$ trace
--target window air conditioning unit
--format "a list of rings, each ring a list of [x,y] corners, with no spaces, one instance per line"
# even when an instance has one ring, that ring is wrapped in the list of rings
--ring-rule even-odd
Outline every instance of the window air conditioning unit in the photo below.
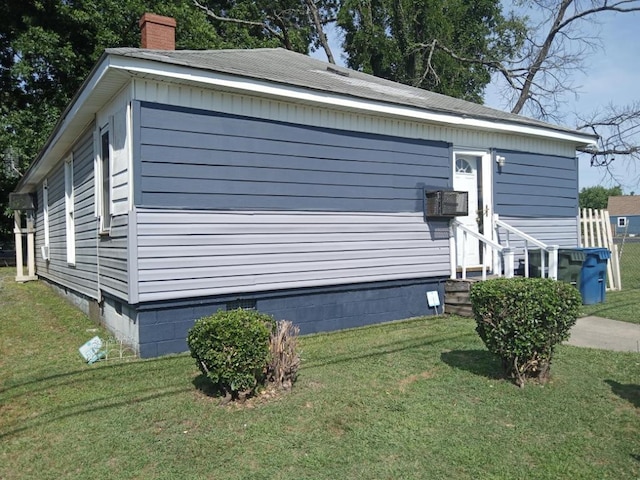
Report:
[[[425,214],[427,218],[438,217],[447,217],[468,216],[468,192],[460,191],[448,191],[438,190],[440,191],[425,192]]]
[[[41,246],[41,256],[43,260],[50,260],[50,255],[49,246],[43,246],[45,245]]]
[[[34,210],[35,206],[34,195],[27,193],[9,193],[9,205],[12,210]]]

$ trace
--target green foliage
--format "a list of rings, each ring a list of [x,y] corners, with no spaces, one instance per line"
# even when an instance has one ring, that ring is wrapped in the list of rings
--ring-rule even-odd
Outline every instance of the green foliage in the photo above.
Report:
[[[249,48],[280,45],[271,38],[258,35],[247,27],[230,24],[214,24],[204,12],[194,6],[191,0],[16,0],[0,1],[0,164],[4,164],[8,157],[12,157],[19,170],[24,173],[52,131],[62,112],[104,50],[111,47],[138,47],[140,43],[139,19],[144,12],[151,12],[176,18],[176,47],[180,49]],[[16,186],[20,176],[4,166],[0,165],[0,243],[11,237],[12,225],[11,213],[7,207],[7,196]],[[295,40],[296,47],[306,52],[308,41],[304,33],[301,41]],[[241,7],[234,1],[234,12]],[[227,6],[227,2],[215,2]]]
[[[481,103],[484,89],[490,80],[491,68],[472,62],[465,62],[458,60],[440,48],[430,49],[433,42],[454,52],[458,57],[470,59],[501,59],[513,54],[522,43],[525,31],[524,24],[519,19],[503,17],[499,0],[482,0],[473,2],[441,0],[436,1],[378,0],[363,2],[356,0],[344,0],[338,15],[338,24],[345,32],[343,47],[347,55],[347,62],[350,67],[381,77],[444,94]]]
[[[476,283],[471,289],[470,296],[477,326],[476,330],[490,352],[500,357],[506,373],[513,377],[519,386],[524,386],[526,378],[537,378],[543,382],[547,380],[555,346],[568,338],[570,329],[575,324],[581,305],[581,297],[576,288],[567,283],[541,278],[499,278]]]
[[[619,196],[624,195],[621,186],[616,186],[608,189],[602,186],[595,186],[591,187],[582,188],[579,194],[579,208],[602,209],[606,209],[608,204],[608,198],[611,196]]]
[[[200,369],[222,393],[229,394],[236,399],[239,394],[252,393],[260,382],[264,380],[269,357],[269,344],[270,334],[274,326],[274,321],[271,316],[252,310],[237,309],[229,311],[220,311],[210,316],[199,319],[189,331],[187,341],[192,355]]]

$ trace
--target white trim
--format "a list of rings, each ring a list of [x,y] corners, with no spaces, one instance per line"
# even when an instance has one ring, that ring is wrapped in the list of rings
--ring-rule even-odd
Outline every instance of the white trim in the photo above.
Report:
[[[134,178],[133,171],[134,173],[133,156],[133,113],[131,101],[128,99],[126,107],[126,121],[127,125],[126,128],[127,142],[126,147],[128,159],[128,206],[127,210],[132,212],[134,204]],[[131,81],[130,98],[133,98],[134,83]]]
[[[113,168],[111,132],[112,133],[111,122],[107,122],[104,126],[97,125],[98,137],[98,149],[96,153],[97,161],[96,165],[97,167],[96,173],[97,193],[96,200],[98,203],[97,209],[99,221],[99,234],[109,234],[111,225],[112,207],[111,196],[109,198],[108,212],[105,212],[104,204],[105,200],[103,166],[103,154],[102,150],[103,144],[103,135],[107,132],[109,144],[108,146],[109,154],[108,165],[109,171],[108,186],[109,192],[111,195],[112,182],[112,174]],[[108,222],[105,221],[108,214]]]
[[[481,183],[482,199],[482,208],[484,216],[483,223],[484,231],[482,235],[492,241],[495,241],[495,233],[492,227],[493,211],[493,166],[492,155],[488,150],[458,148],[454,147],[451,161],[452,177],[456,175],[456,161],[458,156],[470,156],[479,158],[479,163],[478,168],[481,172],[481,176],[476,179]],[[490,257],[483,262],[488,265],[493,265],[494,260],[493,256],[494,252],[492,248],[485,253]],[[469,206],[469,212],[477,212],[477,206]],[[482,263],[477,265],[468,265],[467,268],[474,268],[481,267]]]
[[[68,265],[75,265],[76,261],[75,224],[74,212],[75,208],[74,176],[73,159],[73,154],[70,154],[65,160],[64,166],[65,188],[65,222],[66,230],[65,234],[66,244],[66,257]]]
[[[627,225],[627,217],[621,216],[617,218],[617,227],[620,228],[625,228]]]
[[[42,186],[43,192],[43,225],[44,241],[44,245],[48,250],[50,243],[50,226],[49,211],[48,188],[48,181],[49,180],[45,179]],[[48,256],[43,259],[48,259]]]
[[[471,128],[501,132],[508,132],[572,142],[581,145],[590,145],[596,143],[591,135],[582,135],[525,125],[521,125],[495,120],[486,120],[448,113],[429,112],[424,109],[395,105],[378,101],[352,98],[325,91],[321,92],[290,85],[276,85],[272,82],[237,77],[232,75],[200,70],[196,68],[134,58],[115,56],[110,63],[110,68],[126,70],[129,74],[167,78],[190,84],[202,84],[235,91],[240,91],[272,97],[328,106],[384,115],[414,119],[465,128]]]

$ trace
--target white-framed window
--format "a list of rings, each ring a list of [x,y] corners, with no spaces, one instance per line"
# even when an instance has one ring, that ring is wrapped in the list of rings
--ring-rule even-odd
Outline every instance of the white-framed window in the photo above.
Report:
[[[111,144],[109,124],[99,130],[99,148],[97,175],[96,181],[98,186],[96,200],[98,204],[97,212],[100,220],[100,233],[107,234],[110,232],[111,222]]]
[[[627,225],[627,217],[618,217],[617,222],[618,229],[619,228],[625,228]]]
[[[43,183],[42,197],[43,205],[43,223],[44,243],[41,250],[41,255],[44,260],[49,260],[50,256],[49,254],[50,238],[49,208],[48,191],[48,181],[46,178]]]
[[[67,263],[74,266],[76,261],[75,254],[75,234],[74,205],[75,201],[74,194],[74,188],[73,155],[71,155],[65,160],[64,169],[65,191],[65,213],[66,235],[66,243]]]

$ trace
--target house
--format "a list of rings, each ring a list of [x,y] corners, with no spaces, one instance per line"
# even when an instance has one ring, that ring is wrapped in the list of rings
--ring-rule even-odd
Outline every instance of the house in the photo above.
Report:
[[[640,195],[626,195],[622,196],[609,196],[607,209],[609,213],[613,229],[616,235],[640,235]]]
[[[296,322],[304,333],[333,330],[433,313],[425,294],[434,291],[442,298],[445,280],[489,264],[489,273],[512,272],[512,249],[528,238],[554,246],[578,246],[578,174],[576,150],[595,144],[594,136],[381,79],[281,49],[201,51],[174,51],[174,20],[146,13],[141,20],[144,48],[118,48],[106,50],[58,122],[49,139],[15,191],[16,236],[26,235],[27,274],[19,267],[18,280],[41,278],[148,357],[186,350],[185,337],[194,320],[220,309],[251,307]],[[465,192],[469,200],[456,209],[457,219],[425,213],[426,196],[434,191],[446,196],[451,191]],[[511,232],[512,244],[505,248],[505,232]]]

